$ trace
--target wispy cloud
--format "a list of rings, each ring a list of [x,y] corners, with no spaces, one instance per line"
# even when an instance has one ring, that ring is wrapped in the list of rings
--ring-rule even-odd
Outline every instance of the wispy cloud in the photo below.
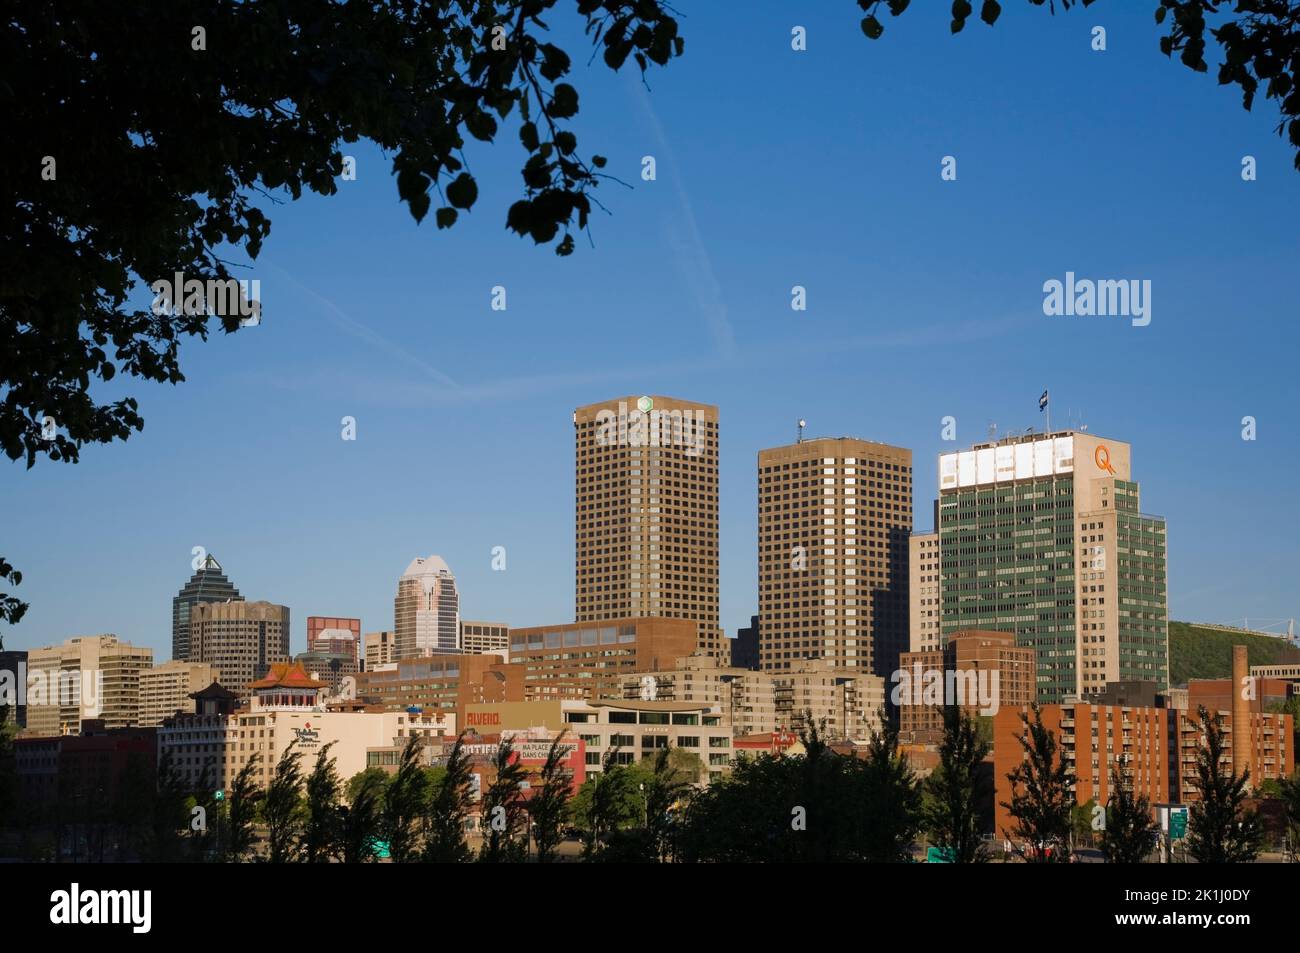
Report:
[[[657,140],[656,170],[667,169],[677,197],[680,217],[668,222],[666,226],[677,264],[691,290],[713,337],[720,358],[726,362],[732,361],[736,355],[735,338],[722,292],[700,232],[689,196],[684,186],[674,154],[644,86],[638,81],[635,86],[637,96]]]
[[[341,330],[389,356],[417,370],[450,396],[462,390],[461,386],[450,376],[418,357],[410,348],[394,343],[372,328],[347,314],[330,299],[299,282],[283,269],[273,264],[269,264],[270,269],[280,274],[286,281],[320,305],[331,322]]]

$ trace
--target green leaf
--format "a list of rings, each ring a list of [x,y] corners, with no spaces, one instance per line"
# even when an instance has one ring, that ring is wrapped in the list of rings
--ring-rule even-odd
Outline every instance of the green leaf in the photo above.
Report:
[[[873,15],[864,18],[861,22],[861,29],[868,38],[874,40],[878,39],[883,33],[883,27],[876,17]]]
[[[453,207],[468,209],[473,205],[477,197],[477,186],[474,179],[470,174],[462,172],[446,188],[446,198]]]

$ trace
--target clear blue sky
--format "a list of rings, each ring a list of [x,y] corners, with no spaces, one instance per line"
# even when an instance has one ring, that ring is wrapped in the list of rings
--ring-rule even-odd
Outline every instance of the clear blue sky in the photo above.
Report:
[[[366,631],[391,627],[395,580],[415,555],[442,554],[460,579],[463,615],[520,625],[563,622],[573,617],[572,408],[619,394],[665,393],[722,407],[722,622],[730,635],[755,610],[755,451],[792,441],[800,416],[812,435],[853,435],[908,446],[915,452],[917,529],[929,529],[942,416],[957,417],[959,446],[984,438],[991,421],[1005,428],[1041,425],[1036,398],[1050,384],[1057,427],[1072,409],[1097,433],[1131,442],[1145,510],[1169,519],[1171,617],[1207,621],[1300,615],[1295,271],[1300,180],[1268,102],[1244,113],[1238,94],[1159,55],[1151,2],[1103,2],[1056,17],[1013,0],[993,30],[972,19],[963,35],[949,36],[945,3],[916,4],[874,44],[861,35],[854,2],[729,4],[679,0],[687,55],[642,85],[578,53],[572,14],[551,17],[577,64],[580,145],[636,188],[603,185],[592,238],[567,260],[504,231],[505,208],[520,196],[522,151],[510,126],[495,146],[469,149],[480,204],[450,232],[413,224],[379,151],[357,146],[358,176],[331,199],[311,197],[272,210],[273,231],[251,276],[262,279],[263,325],[182,348],[186,382],[176,387],[132,383],[147,426],[125,443],[84,448],[81,463],[5,467],[3,552],[26,576],[18,593],[33,606],[4,642],[19,648],[105,631],[170,655],[170,599],[188,577],[193,546],[214,552],[245,596],[289,604],[299,652],[308,614],[359,615]],[[1044,317],[1042,283],[1069,270],[1083,277],[1151,279],[1154,320],[1143,329],[1117,318]],[[658,181],[639,181],[640,157],[657,157]],[[1092,25],[1108,27],[1108,51],[1090,51]],[[1240,180],[1244,154],[1258,157],[1258,182]],[[958,158],[958,181],[940,181],[942,156]],[[492,286],[507,287],[508,311],[489,310]],[[793,25],[808,27],[808,51],[790,50]],[[791,311],[790,288],[807,287],[808,311]],[[491,548],[507,546],[507,572],[491,572]],[[1258,417],[1258,440],[1243,442],[1240,419]],[[342,416],[357,418],[358,440],[340,440]]]

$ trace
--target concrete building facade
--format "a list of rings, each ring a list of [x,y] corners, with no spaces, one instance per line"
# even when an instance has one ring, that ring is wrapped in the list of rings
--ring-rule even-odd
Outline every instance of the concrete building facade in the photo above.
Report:
[[[224,687],[243,698],[248,697],[249,685],[275,664],[290,660],[290,609],[267,601],[240,601],[198,603],[191,608],[191,661],[210,663],[220,672]]]
[[[166,718],[178,712],[194,712],[194,700],[191,696],[220,678],[220,672],[211,664],[173,660],[157,666],[141,670],[139,678],[140,692],[140,710],[139,725],[147,727],[157,727]]]
[[[394,602],[396,659],[408,659],[436,653],[455,653],[459,647],[459,597],[454,576],[441,556],[414,559],[400,578]]]

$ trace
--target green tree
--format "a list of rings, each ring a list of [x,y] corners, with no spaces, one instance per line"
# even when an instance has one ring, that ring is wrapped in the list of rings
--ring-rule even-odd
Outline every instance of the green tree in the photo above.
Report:
[[[301,847],[302,859],[309,863],[328,863],[340,853],[342,835],[339,805],[341,784],[337,772],[337,759],[328,756],[335,742],[330,742],[320,749],[312,773],[307,777],[304,821]]]
[[[926,799],[922,822],[931,843],[942,850],[955,863],[974,863],[988,860],[981,837],[984,806],[991,798],[989,779],[982,766],[992,746],[980,738],[980,727],[956,705],[944,708],[944,734],[939,749],[940,764],[924,783]]]
[[[572,749],[562,743],[566,733],[562,731],[552,742],[540,775],[541,787],[534,792],[527,805],[536,845],[538,863],[554,862],[563,834],[563,827],[572,790],[573,779],[570,772],[565,768],[564,760]]]
[[[1135,794],[1131,777],[1121,772],[1119,760],[1111,765],[1110,797],[1105,814],[1105,825],[1101,833],[1101,849],[1108,863],[1142,863],[1151,851],[1160,827],[1152,816],[1150,801],[1144,796]]]
[[[12,713],[11,706],[0,705],[0,830],[7,826],[17,807],[18,799],[15,740],[17,732],[16,718]]]
[[[427,777],[420,764],[421,738],[413,733],[407,740],[400,757],[398,769],[384,792],[382,826],[392,861],[396,863],[408,863],[418,858],[422,847],[420,825],[425,813],[428,791]]]
[[[301,752],[296,750],[297,740],[288,745],[278,761],[262,803],[263,818],[267,826],[268,846],[268,862],[273,863],[297,862],[300,858],[299,839],[304,820],[303,779],[300,766]]]
[[[862,766],[865,788],[859,825],[864,834],[864,860],[879,863],[903,862],[909,859],[911,845],[920,829],[922,800],[921,787],[907,760],[898,750],[898,729],[888,721],[883,710],[880,715],[881,727],[873,731],[868,747],[868,754]]]
[[[1023,730],[1018,739],[1025,758],[1007,777],[1012,787],[1011,802],[1001,802],[1017,823],[1010,833],[1028,842],[1031,860],[1035,862],[1064,861],[1071,828],[1072,809],[1075,803],[1073,792],[1073,773],[1059,748],[1055,735],[1043,724],[1041,711],[1036,703],[1032,706],[1033,722],[1026,713],[1021,715]]]
[[[482,798],[480,815],[483,838],[479,858],[483,862],[515,862],[523,859],[525,845],[520,837],[526,821],[523,795],[521,787],[527,776],[525,769],[515,756],[511,737],[502,736],[493,760],[495,777]]]
[[[631,821],[640,800],[633,787],[628,766],[618,764],[620,748],[616,746],[607,751],[602,760],[601,771],[588,779],[576,798],[573,808],[578,826],[584,830],[584,857],[589,860],[598,860],[614,834]]]
[[[362,790],[369,790],[378,792],[382,796],[393,776],[378,767],[368,767],[353,775],[344,785],[343,797],[350,805]]]
[[[1190,805],[1188,821],[1187,850],[1199,863],[1251,863],[1258,855],[1264,843],[1263,826],[1256,812],[1245,805],[1249,793],[1249,770],[1237,774],[1226,762],[1224,732],[1217,715],[1212,715],[1201,705],[1198,712],[1201,741],[1197,754],[1195,785],[1200,797]]]
[[[383,830],[383,806],[388,777],[381,769],[367,769],[351,777],[346,787],[347,804],[339,808],[340,853],[343,863],[363,863],[373,859],[375,842],[380,838]]]
[[[1293,862],[1300,862],[1300,769],[1290,777],[1281,781],[1280,795],[1285,807],[1286,839],[1286,849],[1289,859]]]
[[[655,755],[651,778],[645,791],[647,840],[652,855],[649,859],[663,862],[668,860],[673,852],[676,823],[673,812],[683,810],[691,794],[696,775],[691,773],[690,762],[672,758],[678,748],[661,748]]]
[[[472,775],[469,755],[464,749],[464,731],[457,738],[447,758],[446,773],[429,802],[423,860],[434,863],[458,863],[468,861],[473,858],[465,837],[465,825],[470,811]]]
[[[255,752],[241,768],[231,786],[226,802],[228,806],[222,835],[224,840],[223,857],[230,862],[242,862],[253,849],[256,837],[255,826],[258,802],[262,796],[253,777],[261,758],[261,754]]]

